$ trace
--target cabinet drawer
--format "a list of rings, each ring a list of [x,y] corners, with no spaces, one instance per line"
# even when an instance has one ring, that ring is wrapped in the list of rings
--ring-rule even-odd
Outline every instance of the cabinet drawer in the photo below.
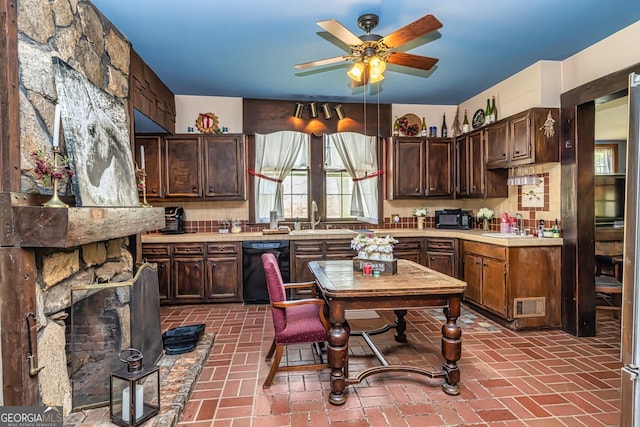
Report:
[[[322,253],[322,241],[294,241],[293,244],[294,251],[298,253],[305,252]]]
[[[174,255],[204,255],[204,249],[203,245],[199,244],[173,244]]]
[[[427,239],[427,250],[440,251],[454,251],[456,248],[456,239]]]
[[[210,243],[206,245],[207,253],[210,254],[238,254],[238,243]]]
[[[464,249],[466,253],[472,253],[480,255],[484,257],[488,257],[497,259],[502,260],[506,260],[506,252],[507,248],[499,246],[481,243],[475,242],[464,242]]]
[[[337,252],[354,255],[354,251],[351,247],[351,240],[327,240],[325,244],[327,253],[333,253]]]
[[[420,240],[405,240],[401,238],[397,239],[398,243],[394,244],[394,252],[398,251],[399,252],[404,251],[419,250],[420,248]]]
[[[143,256],[162,255],[169,255],[170,253],[171,246],[166,244],[144,244],[142,250]]]

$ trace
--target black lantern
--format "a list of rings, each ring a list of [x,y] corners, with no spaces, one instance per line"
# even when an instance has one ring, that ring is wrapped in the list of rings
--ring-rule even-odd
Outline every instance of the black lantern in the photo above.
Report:
[[[158,366],[143,366],[143,354],[138,349],[128,348],[121,351],[119,355],[120,361],[127,364],[127,368],[110,374],[110,416],[113,423],[123,426],[137,426],[159,413],[160,403],[160,391],[159,370]],[[125,359],[121,358],[124,352],[130,355]]]

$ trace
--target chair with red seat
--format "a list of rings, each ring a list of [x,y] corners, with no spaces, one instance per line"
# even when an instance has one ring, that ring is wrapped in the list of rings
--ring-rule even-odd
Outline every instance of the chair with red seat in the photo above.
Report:
[[[294,371],[329,368],[328,364],[322,362],[322,356],[320,352],[320,363],[301,365],[289,365],[279,366],[285,346],[291,344],[311,343],[318,350],[317,343],[326,341],[328,331],[330,327],[326,317],[326,307],[323,299],[315,298],[315,282],[284,284],[277,261],[274,255],[270,253],[266,253],[261,256],[267,284],[275,333],[274,340],[266,357],[267,361],[273,356],[271,368],[262,388],[269,388],[277,371]],[[293,288],[311,288],[314,298],[295,300],[286,300],[286,290]]]

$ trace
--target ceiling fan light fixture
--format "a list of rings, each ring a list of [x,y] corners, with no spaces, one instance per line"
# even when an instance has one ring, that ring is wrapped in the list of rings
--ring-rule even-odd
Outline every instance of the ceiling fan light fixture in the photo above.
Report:
[[[371,57],[369,61],[369,68],[371,75],[375,74],[380,75],[386,70],[386,62],[376,55],[372,57]]]
[[[303,109],[303,104],[301,103],[296,103],[295,109],[293,115],[293,117],[297,118],[301,118]]]
[[[317,105],[316,102],[310,102],[309,105],[310,114],[311,118],[316,118],[318,115]]]
[[[339,104],[335,106],[335,110],[338,118],[340,120],[344,119],[346,116],[345,112],[342,104]]]
[[[330,108],[329,103],[325,103],[321,105],[321,108],[323,112],[324,117],[326,120],[330,120],[332,118],[332,114]]]
[[[371,73],[370,76],[369,83],[377,83],[385,79],[383,74],[377,74]]]
[[[347,73],[348,76],[353,80],[357,82],[360,82],[364,73],[365,69],[364,63],[360,62],[356,62]]]

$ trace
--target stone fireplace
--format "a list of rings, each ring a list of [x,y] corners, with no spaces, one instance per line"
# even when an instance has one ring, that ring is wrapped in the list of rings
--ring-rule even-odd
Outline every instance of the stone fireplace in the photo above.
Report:
[[[134,275],[134,261],[128,246],[128,238],[117,238],[112,240],[90,243],[64,250],[36,249],[36,264],[39,270],[36,286],[37,308],[37,347],[38,365],[45,368],[39,372],[39,394],[43,404],[54,406],[63,406],[65,414],[73,410],[108,404],[108,380],[110,372],[121,369],[118,353],[125,348],[144,345],[150,339],[142,336],[142,332],[155,331],[155,345],[151,354],[144,354],[154,363],[161,353],[161,343],[157,283],[146,283],[153,279],[133,280],[144,275]],[[143,312],[152,313],[151,320],[136,318]],[[146,300],[145,309],[141,310],[141,302]],[[152,289],[151,295],[145,295],[147,289]]]

